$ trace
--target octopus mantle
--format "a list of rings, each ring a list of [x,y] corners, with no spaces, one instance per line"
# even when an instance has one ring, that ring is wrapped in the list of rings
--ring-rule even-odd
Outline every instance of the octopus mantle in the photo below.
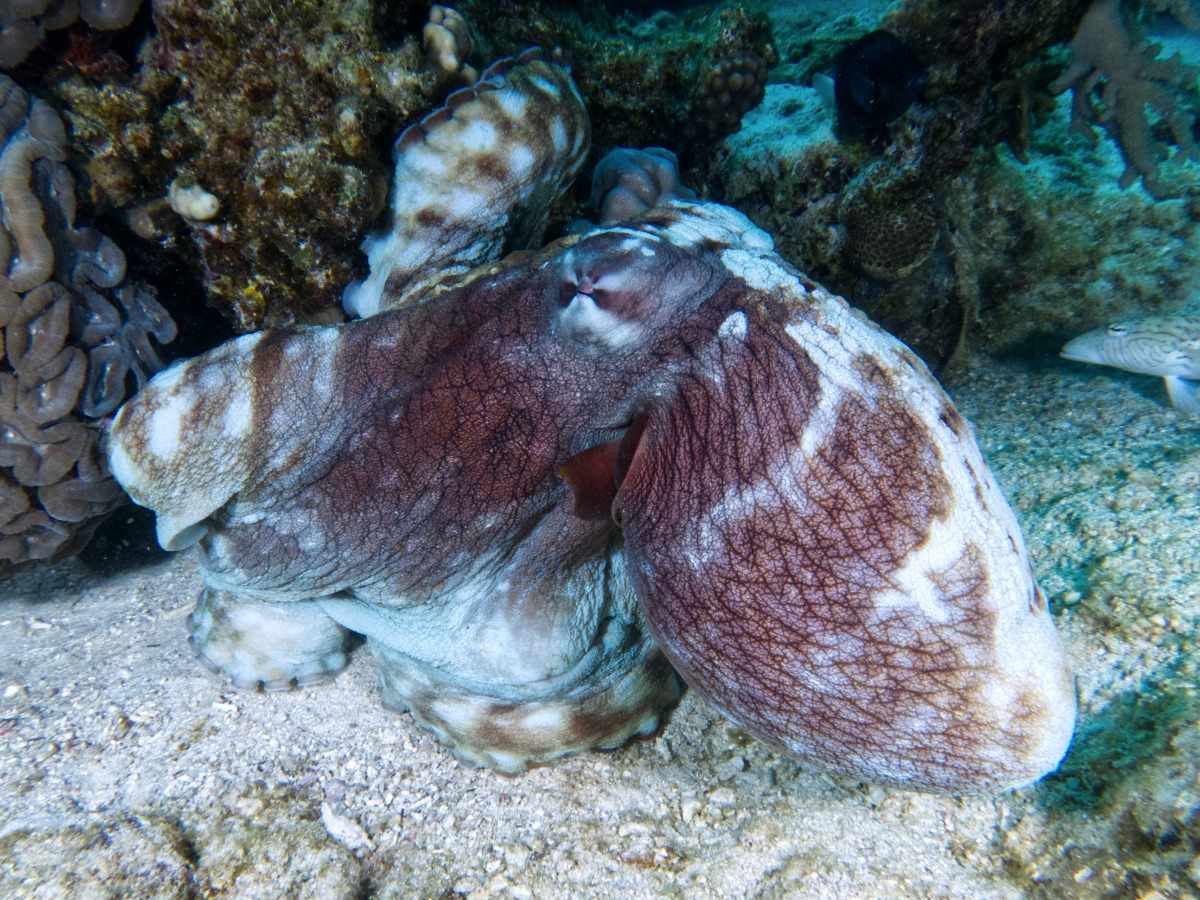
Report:
[[[1075,713],[1072,682],[1017,524],[964,421],[924,366],[908,349],[774,255],[770,238],[732,208],[671,199],[630,220],[499,259],[518,232],[526,243],[587,152],[587,117],[564,70],[526,58],[485,72],[478,85],[400,140],[391,230],[369,243],[372,273],[347,304],[364,317],[341,326],[281,329],[242,337],[162,373],[119,412],[111,433],[111,469],[136,502],[155,509],[164,548],[197,547],[207,588],[190,624],[201,657],[245,687],[283,688],[332,678],[362,634],[375,657],[384,703],[410,712],[466,760],[508,771],[588,747],[613,747],[657,729],[684,682],[761,740],[837,773],[929,790],[963,791],[1023,785],[1054,769],[1069,743]]]

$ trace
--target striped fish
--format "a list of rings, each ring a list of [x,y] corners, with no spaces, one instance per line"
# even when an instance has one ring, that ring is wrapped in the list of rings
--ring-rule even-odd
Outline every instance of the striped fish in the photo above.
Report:
[[[1061,356],[1067,359],[1110,366],[1137,373],[1164,377],[1170,400],[1176,408],[1200,415],[1200,315],[1168,315],[1118,321],[1075,338],[1062,347]]]

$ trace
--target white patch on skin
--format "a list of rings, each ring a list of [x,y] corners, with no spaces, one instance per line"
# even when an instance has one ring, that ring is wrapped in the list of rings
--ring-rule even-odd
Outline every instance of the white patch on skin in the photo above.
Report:
[[[614,349],[620,349],[628,346],[639,340],[643,333],[642,327],[636,323],[628,322],[613,314],[600,308],[591,296],[578,292],[560,315],[564,327],[578,335],[594,338]]]
[[[463,150],[484,151],[491,149],[496,142],[498,134],[495,128],[490,122],[480,119],[476,119],[467,123],[461,131],[458,141]]]
[[[561,155],[565,153],[568,145],[567,137],[564,125],[560,120],[554,120],[551,130],[551,136],[555,153]]]
[[[173,363],[153,377],[150,381],[148,386],[152,386],[157,391],[168,393],[175,391],[186,375],[193,367],[186,362],[181,360]]]
[[[407,150],[397,168],[397,188],[401,184],[400,170],[406,168],[410,169],[421,176],[441,177],[447,172],[447,159],[437,150],[428,146],[425,142],[419,142]]]
[[[403,173],[398,173],[392,204],[393,213],[396,217],[397,229],[402,226],[406,230],[415,230],[415,215],[425,209],[434,208],[442,201],[444,193],[440,186],[435,192],[421,177],[401,177]],[[378,249],[379,243],[378,238],[373,242],[372,251]],[[389,238],[394,237],[396,232],[391,232]]]
[[[194,412],[197,398],[192,391],[185,389],[174,395],[152,413],[147,422],[148,435],[147,446],[151,453],[161,459],[165,459],[176,453],[179,449],[182,438],[185,419]]]
[[[242,356],[250,354],[256,347],[263,337],[265,333],[260,331],[245,335],[237,338],[226,346],[230,348],[229,356]]]
[[[739,248],[724,250],[721,255],[722,264],[754,289],[768,292],[783,285],[794,286],[794,280],[775,262],[765,259],[758,255]]]
[[[528,148],[521,144],[512,148],[509,154],[509,163],[512,174],[519,180],[524,180],[530,173],[536,160],[535,154]]]
[[[852,365],[854,359],[860,355],[872,357],[883,370],[893,374],[897,373],[896,359],[881,351],[896,350],[900,345],[889,337],[880,341],[863,340],[861,329],[851,327],[841,328],[830,325],[823,326],[803,320],[797,320],[785,326],[786,332],[812,359],[821,375],[821,384],[832,383],[843,393],[856,394],[869,404],[878,395],[878,388],[862,379]],[[820,315],[819,321],[836,321],[836,316]],[[873,336],[883,336],[872,329]]]
[[[489,207],[488,198],[468,190],[459,190],[452,194],[449,205],[449,210],[454,217],[461,220],[471,219],[482,214]]]
[[[817,406],[811,411],[799,444],[790,460],[791,471],[807,470],[821,448],[825,445],[836,428],[839,407],[845,393],[842,387],[833,383],[823,376],[819,380],[820,393],[817,399]]]
[[[195,380],[195,384],[203,394],[212,394],[220,391],[224,384],[224,376],[221,370],[216,366],[209,365],[201,367]]]
[[[567,720],[560,706],[545,704],[523,715],[521,725],[528,730],[548,729],[559,730],[564,728]]]
[[[724,251],[721,256],[723,263],[738,274],[727,257],[729,253],[737,252],[740,259],[752,259],[762,262],[760,254],[774,249],[774,243],[770,235],[756,226],[744,215],[730,208],[700,201],[673,200],[660,204],[659,209],[675,214],[674,220],[667,227],[651,226],[653,231],[664,236],[669,242],[680,246],[693,247],[708,241],[714,241],[738,249]]]
[[[744,312],[739,311],[725,318],[717,333],[718,339],[742,342],[746,338],[748,327],[748,321]]]
[[[476,701],[464,701],[458,698],[434,700],[430,705],[428,710],[449,727],[459,732],[472,733],[478,726],[478,714],[481,710],[482,705]]]
[[[506,115],[513,120],[523,119],[529,101],[516,90],[497,90],[483,96],[494,98]]]
[[[556,100],[559,96],[559,89],[557,85],[542,76],[532,75],[529,80],[535,85],[548,94]]]
[[[933,575],[949,575],[966,551],[966,538],[952,518],[951,521],[935,520],[925,543],[906,557],[903,566],[890,576],[890,587],[874,595],[872,599],[875,611],[881,619],[890,618],[894,610],[917,609],[930,623],[945,624],[950,621],[953,610],[941,597]]]
[[[754,520],[758,516],[778,513],[782,509],[780,486],[768,478],[761,478],[751,485],[735,484],[727,488],[722,498],[702,516],[695,546],[684,549],[689,563],[697,572],[708,567],[717,553],[723,553],[726,543],[721,535],[737,530],[743,523]]]
[[[997,681],[992,681],[983,686],[982,693],[985,700],[993,707],[997,709],[1004,709],[1010,706],[1018,697],[1018,693],[1010,683]]]
[[[244,394],[240,393],[232,397],[226,409],[223,419],[223,434],[225,438],[235,440],[243,439],[250,433],[253,422],[253,407],[249,397]]]

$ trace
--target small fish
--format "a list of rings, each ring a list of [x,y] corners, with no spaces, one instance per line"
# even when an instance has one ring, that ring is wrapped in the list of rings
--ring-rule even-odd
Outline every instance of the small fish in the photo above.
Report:
[[[1137,373],[1164,377],[1170,400],[1176,408],[1200,415],[1200,315],[1169,315],[1119,321],[1074,338],[1063,347],[1061,356],[1071,360],[1106,365]]]

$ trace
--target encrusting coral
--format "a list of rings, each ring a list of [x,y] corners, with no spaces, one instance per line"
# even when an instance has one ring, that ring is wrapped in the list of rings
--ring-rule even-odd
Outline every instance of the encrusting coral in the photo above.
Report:
[[[518,53],[530,45],[553,46],[555,59],[568,66],[591,114],[594,153],[597,157],[617,147],[653,144],[672,147],[689,166],[714,154],[722,138],[736,130],[742,115],[760,101],[768,70],[778,62],[769,18],[754,4],[728,3],[679,11],[678,15],[663,11],[641,22],[627,16],[616,21],[596,3],[566,3],[543,0],[521,3],[466,0],[458,5],[473,21],[489,23],[479,42],[486,58]],[[680,146],[680,134],[690,135],[687,146]]]
[[[72,48],[42,55],[20,73],[27,85],[42,80],[46,98],[61,108],[68,125],[71,156],[84,176],[79,191],[99,212],[121,209],[139,234],[165,243],[167,249],[182,256],[214,306],[240,330],[319,317],[337,305],[343,284],[362,273],[356,245],[380,211],[386,194],[386,144],[377,137],[427,112],[450,85],[439,85],[439,70],[420,45],[428,10],[399,11],[361,0],[297,0],[281,15],[279,4],[263,0],[198,4],[185,0],[153,0],[153,28],[135,58],[108,53],[100,46],[104,67]],[[162,201],[173,182],[179,189],[197,185],[220,204],[211,218],[172,219]],[[445,13],[439,28],[450,36]]]
[[[146,287],[125,282],[125,257],[112,241],[91,228],[75,225],[74,179],[67,167],[63,122],[44,101],[32,99],[6,76],[0,76],[0,345],[7,355],[0,365],[0,578],[30,560],[58,560],[80,549],[103,518],[125,499],[98,448],[102,423],[125,398],[127,375],[133,373],[139,385],[162,365],[149,339],[167,342],[175,336],[175,325]]]

